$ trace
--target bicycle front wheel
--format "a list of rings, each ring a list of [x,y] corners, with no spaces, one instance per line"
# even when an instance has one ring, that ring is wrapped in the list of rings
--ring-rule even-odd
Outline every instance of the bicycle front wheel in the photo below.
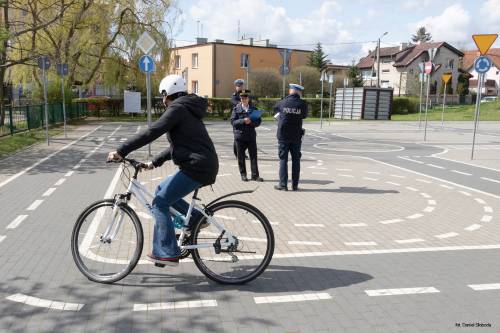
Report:
[[[216,203],[206,209],[212,212],[215,219],[225,232],[221,232],[214,223],[208,223],[205,217],[194,226],[192,240],[192,244],[203,246],[192,250],[192,256],[195,263],[202,273],[214,281],[225,284],[242,284],[255,279],[266,269],[272,258],[274,250],[274,236],[272,228],[266,217],[255,207],[245,202],[231,200]],[[235,247],[222,246],[219,250],[217,243],[223,244],[228,241],[228,232],[235,236],[237,240]]]
[[[94,203],[84,210],[78,218],[73,230],[71,245],[73,258],[79,270],[90,280],[102,283],[112,283],[120,280],[129,274],[134,268],[138,262],[143,248],[143,233],[141,224],[135,212],[126,204],[119,204],[114,212],[115,204],[115,199],[105,199]],[[109,238],[103,238],[106,234]]]

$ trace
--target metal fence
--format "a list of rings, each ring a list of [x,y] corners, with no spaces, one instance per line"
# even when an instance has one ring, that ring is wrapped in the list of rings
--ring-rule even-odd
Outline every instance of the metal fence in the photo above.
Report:
[[[4,124],[0,126],[0,137],[2,136],[39,128],[45,126],[44,104],[38,104],[40,105],[13,106],[4,106],[5,115]],[[66,120],[80,119],[88,115],[87,103],[83,102],[66,104]],[[49,124],[54,124],[63,123],[64,119],[62,103],[48,104],[48,120]]]

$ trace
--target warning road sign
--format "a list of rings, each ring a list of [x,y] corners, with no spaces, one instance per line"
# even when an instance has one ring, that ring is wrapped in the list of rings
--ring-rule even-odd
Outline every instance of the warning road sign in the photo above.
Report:
[[[446,84],[448,83],[452,76],[452,74],[448,73],[446,73],[442,75],[442,79],[445,83]]]
[[[485,55],[498,37],[498,34],[478,34],[476,35],[472,35],[472,37],[481,55]]]

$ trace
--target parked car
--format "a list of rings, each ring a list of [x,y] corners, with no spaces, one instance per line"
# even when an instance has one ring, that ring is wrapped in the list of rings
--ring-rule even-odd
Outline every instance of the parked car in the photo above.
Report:
[[[498,96],[486,96],[482,98],[481,99],[481,103],[486,102],[490,102],[498,100]]]

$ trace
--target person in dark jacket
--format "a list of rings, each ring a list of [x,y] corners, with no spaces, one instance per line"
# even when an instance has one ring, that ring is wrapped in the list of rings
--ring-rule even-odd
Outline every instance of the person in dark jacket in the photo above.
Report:
[[[108,153],[108,161],[118,161],[125,157],[131,152],[144,146],[165,134],[171,146],[152,159],[147,165],[147,169],[151,169],[161,166],[166,160],[172,160],[179,167],[178,171],[161,182],[156,189],[152,205],[152,212],[155,218],[152,253],[147,255],[148,260],[165,265],[178,265],[180,250],[177,244],[174,226],[169,211],[170,205],[185,214],[189,205],[182,198],[199,187],[215,183],[219,167],[218,159],[215,148],[201,119],[206,115],[207,105],[207,100],[194,94],[187,94],[185,80],[179,75],[169,75],[161,81],[159,91],[164,96],[163,101],[167,108],[161,117],[148,128],[125,142],[116,151]]]
[[[235,91],[232,95],[231,98],[231,106],[232,104],[231,110],[234,110],[238,105],[241,101],[241,99],[240,94],[243,89],[244,84],[244,80],[242,79],[238,79],[234,81]],[[233,144],[233,149],[234,155],[237,159],[237,148],[236,141],[234,141]],[[245,153],[245,158],[248,159],[248,157]]]
[[[257,110],[254,106],[250,105],[250,91],[244,90],[240,93],[241,103],[236,106],[233,110],[231,118],[231,123],[233,127],[233,131],[237,149],[238,165],[242,181],[248,181],[246,169],[245,156],[245,150],[248,149],[250,157],[251,173],[251,179],[257,181],[262,182],[263,180],[259,175],[257,160],[256,128],[261,124],[261,117],[254,117]]]
[[[277,117],[278,122],[277,137],[279,146],[278,150],[280,162],[279,173],[279,184],[274,187],[275,189],[288,191],[288,154],[291,153],[292,163],[292,190],[297,191],[298,187],[300,172],[301,143],[304,132],[302,128],[303,119],[307,117],[308,110],[306,102],[300,98],[304,88],[297,84],[290,84],[289,95],[276,104],[274,110],[279,113]]]

